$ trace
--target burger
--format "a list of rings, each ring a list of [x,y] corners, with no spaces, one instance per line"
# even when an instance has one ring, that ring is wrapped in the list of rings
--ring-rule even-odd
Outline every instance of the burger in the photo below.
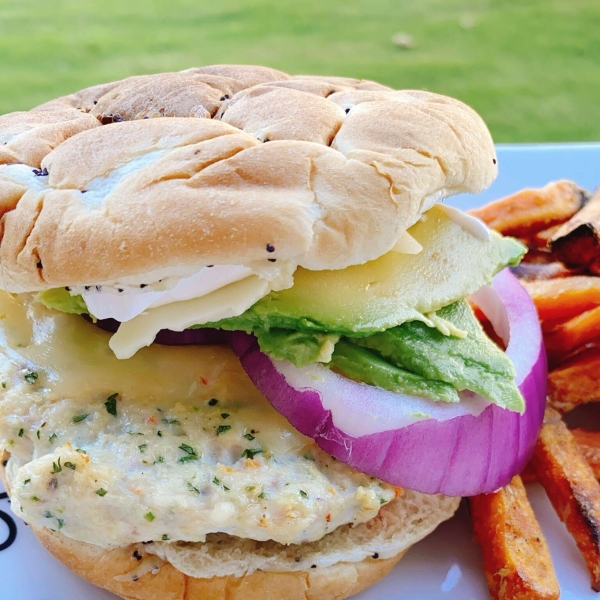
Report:
[[[28,111],[0,116],[0,383],[0,453],[13,512],[27,522],[48,550],[80,576],[127,599],[346,598],[387,574],[407,549],[455,513],[461,496],[491,491],[507,483],[527,461],[540,426],[544,396],[543,352],[536,315],[526,294],[504,268],[521,260],[523,245],[489,231],[481,222],[441,202],[451,194],[481,191],[497,176],[497,161],[491,137],[480,116],[459,101],[424,91],[396,91],[374,82],[336,77],[293,76],[263,67],[221,65],[132,78],[83,90]]]

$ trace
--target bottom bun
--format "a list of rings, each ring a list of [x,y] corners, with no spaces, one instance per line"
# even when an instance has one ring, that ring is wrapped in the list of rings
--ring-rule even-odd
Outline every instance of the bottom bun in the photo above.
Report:
[[[46,548],[70,569],[83,578],[128,600],[342,600],[360,592],[388,574],[407,550],[389,559],[367,559],[357,563],[344,562],[312,571],[280,572],[257,571],[241,577],[215,577],[206,579],[187,576],[155,556],[139,553],[141,560],[132,557],[137,545],[107,550],[93,545],[71,540],[60,534],[44,528],[33,528],[36,534]],[[136,582],[127,577],[132,571],[144,570],[144,562],[149,562],[153,570],[140,575]]]
[[[293,547],[270,543],[258,543],[218,534],[209,537],[206,543],[188,544],[142,543],[110,549],[70,539],[62,534],[43,527],[31,527],[44,546],[71,570],[89,582],[130,600],[341,600],[357,594],[389,573],[412,544],[427,536],[442,522],[450,518],[457,509],[460,499],[422,494],[408,490],[382,508],[377,516],[367,523],[339,528],[318,541]],[[244,564],[250,569],[263,561],[264,569],[256,568],[240,576],[227,574],[233,564]],[[10,456],[5,453],[0,464],[0,478],[10,494],[10,481],[6,480],[5,467]],[[307,568],[303,566],[308,557],[316,563]],[[177,567],[157,554],[170,557]],[[365,550],[372,554],[364,557]]]

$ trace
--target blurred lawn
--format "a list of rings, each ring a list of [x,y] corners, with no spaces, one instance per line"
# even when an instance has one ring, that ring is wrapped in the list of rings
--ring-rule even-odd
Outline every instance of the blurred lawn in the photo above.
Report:
[[[211,3],[201,0],[0,0],[0,113],[29,108],[48,99],[93,84],[131,75],[166,70],[178,70],[198,65],[229,62],[265,64],[294,73],[334,74],[374,79],[395,87],[423,88],[456,96],[474,106],[485,118],[498,142],[586,140],[600,140],[600,0],[220,0]],[[404,50],[391,44],[392,35],[400,32],[412,35],[416,47]]]

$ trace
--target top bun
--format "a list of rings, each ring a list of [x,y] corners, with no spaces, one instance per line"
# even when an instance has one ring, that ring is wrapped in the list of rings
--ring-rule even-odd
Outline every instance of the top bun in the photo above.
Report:
[[[0,116],[0,206],[1,212],[0,287],[15,293],[56,287],[106,283],[151,275],[156,280],[177,268],[191,269],[208,264],[242,264],[267,258],[289,260],[311,270],[340,269],[374,259],[390,250],[405,231],[435,202],[454,193],[477,192],[490,185],[497,173],[495,150],[488,129],[475,111],[457,100],[423,91],[396,91],[373,82],[335,77],[291,76],[265,67],[222,65],[132,78],[95,87],[50,102],[30,111]]]

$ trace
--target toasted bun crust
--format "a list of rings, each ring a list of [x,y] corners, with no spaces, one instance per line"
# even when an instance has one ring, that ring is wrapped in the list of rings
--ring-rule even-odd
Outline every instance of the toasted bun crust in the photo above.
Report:
[[[52,111],[40,111],[18,112],[0,116],[0,165],[20,163],[26,164],[34,168],[39,168],[44,157],[68,138],[88,129],[100,127],[100,122],[91,115],[80,111],[66,105],[59,105]],[[3,190],[0,190],[0,199],[4,198]]]
[[[390,559],[368,559],[358,563],[340,563],[320,569],[284,573],[257,571],[242,577],[225,576],[227,577],[196,578],[185,575],[170,564],[156,557],[145,554],[141,548],[138,552],[142,562],[131,557],[138,546],[105,550],[99,547],[70,540],[62,535],[43,528],[33,528],[35,533],[46,548],[70,569],[83,578],[128,600],[243,600],[341,600],[358,593],[388,574],[406,551]],[[143,567],[143,561],[159,568],[158,573],[147,572],[134,582],[129,574]]]
[[[375,259],[391,249],[400,237],[435,201],[455,193],[477,192],[489,185],[497,173],[494,145],[485,124],[474,111],[457,100],[422,91],[395,91],[375,83],[344,78],[294,77],[263,67],[225,65],[140,77],[95,87],[45,104],[31,112],[6,115],[0,119],[0,138],[9,141],[0,152],[0,206],[1,212],[0,287],[13,292],[33,291],[55,287],[105,283],[179,267],[213,264],[246,264],[251,260],[284,259],[313,270],[337,269]],[[17,162],[42,169],[27,178]]]

